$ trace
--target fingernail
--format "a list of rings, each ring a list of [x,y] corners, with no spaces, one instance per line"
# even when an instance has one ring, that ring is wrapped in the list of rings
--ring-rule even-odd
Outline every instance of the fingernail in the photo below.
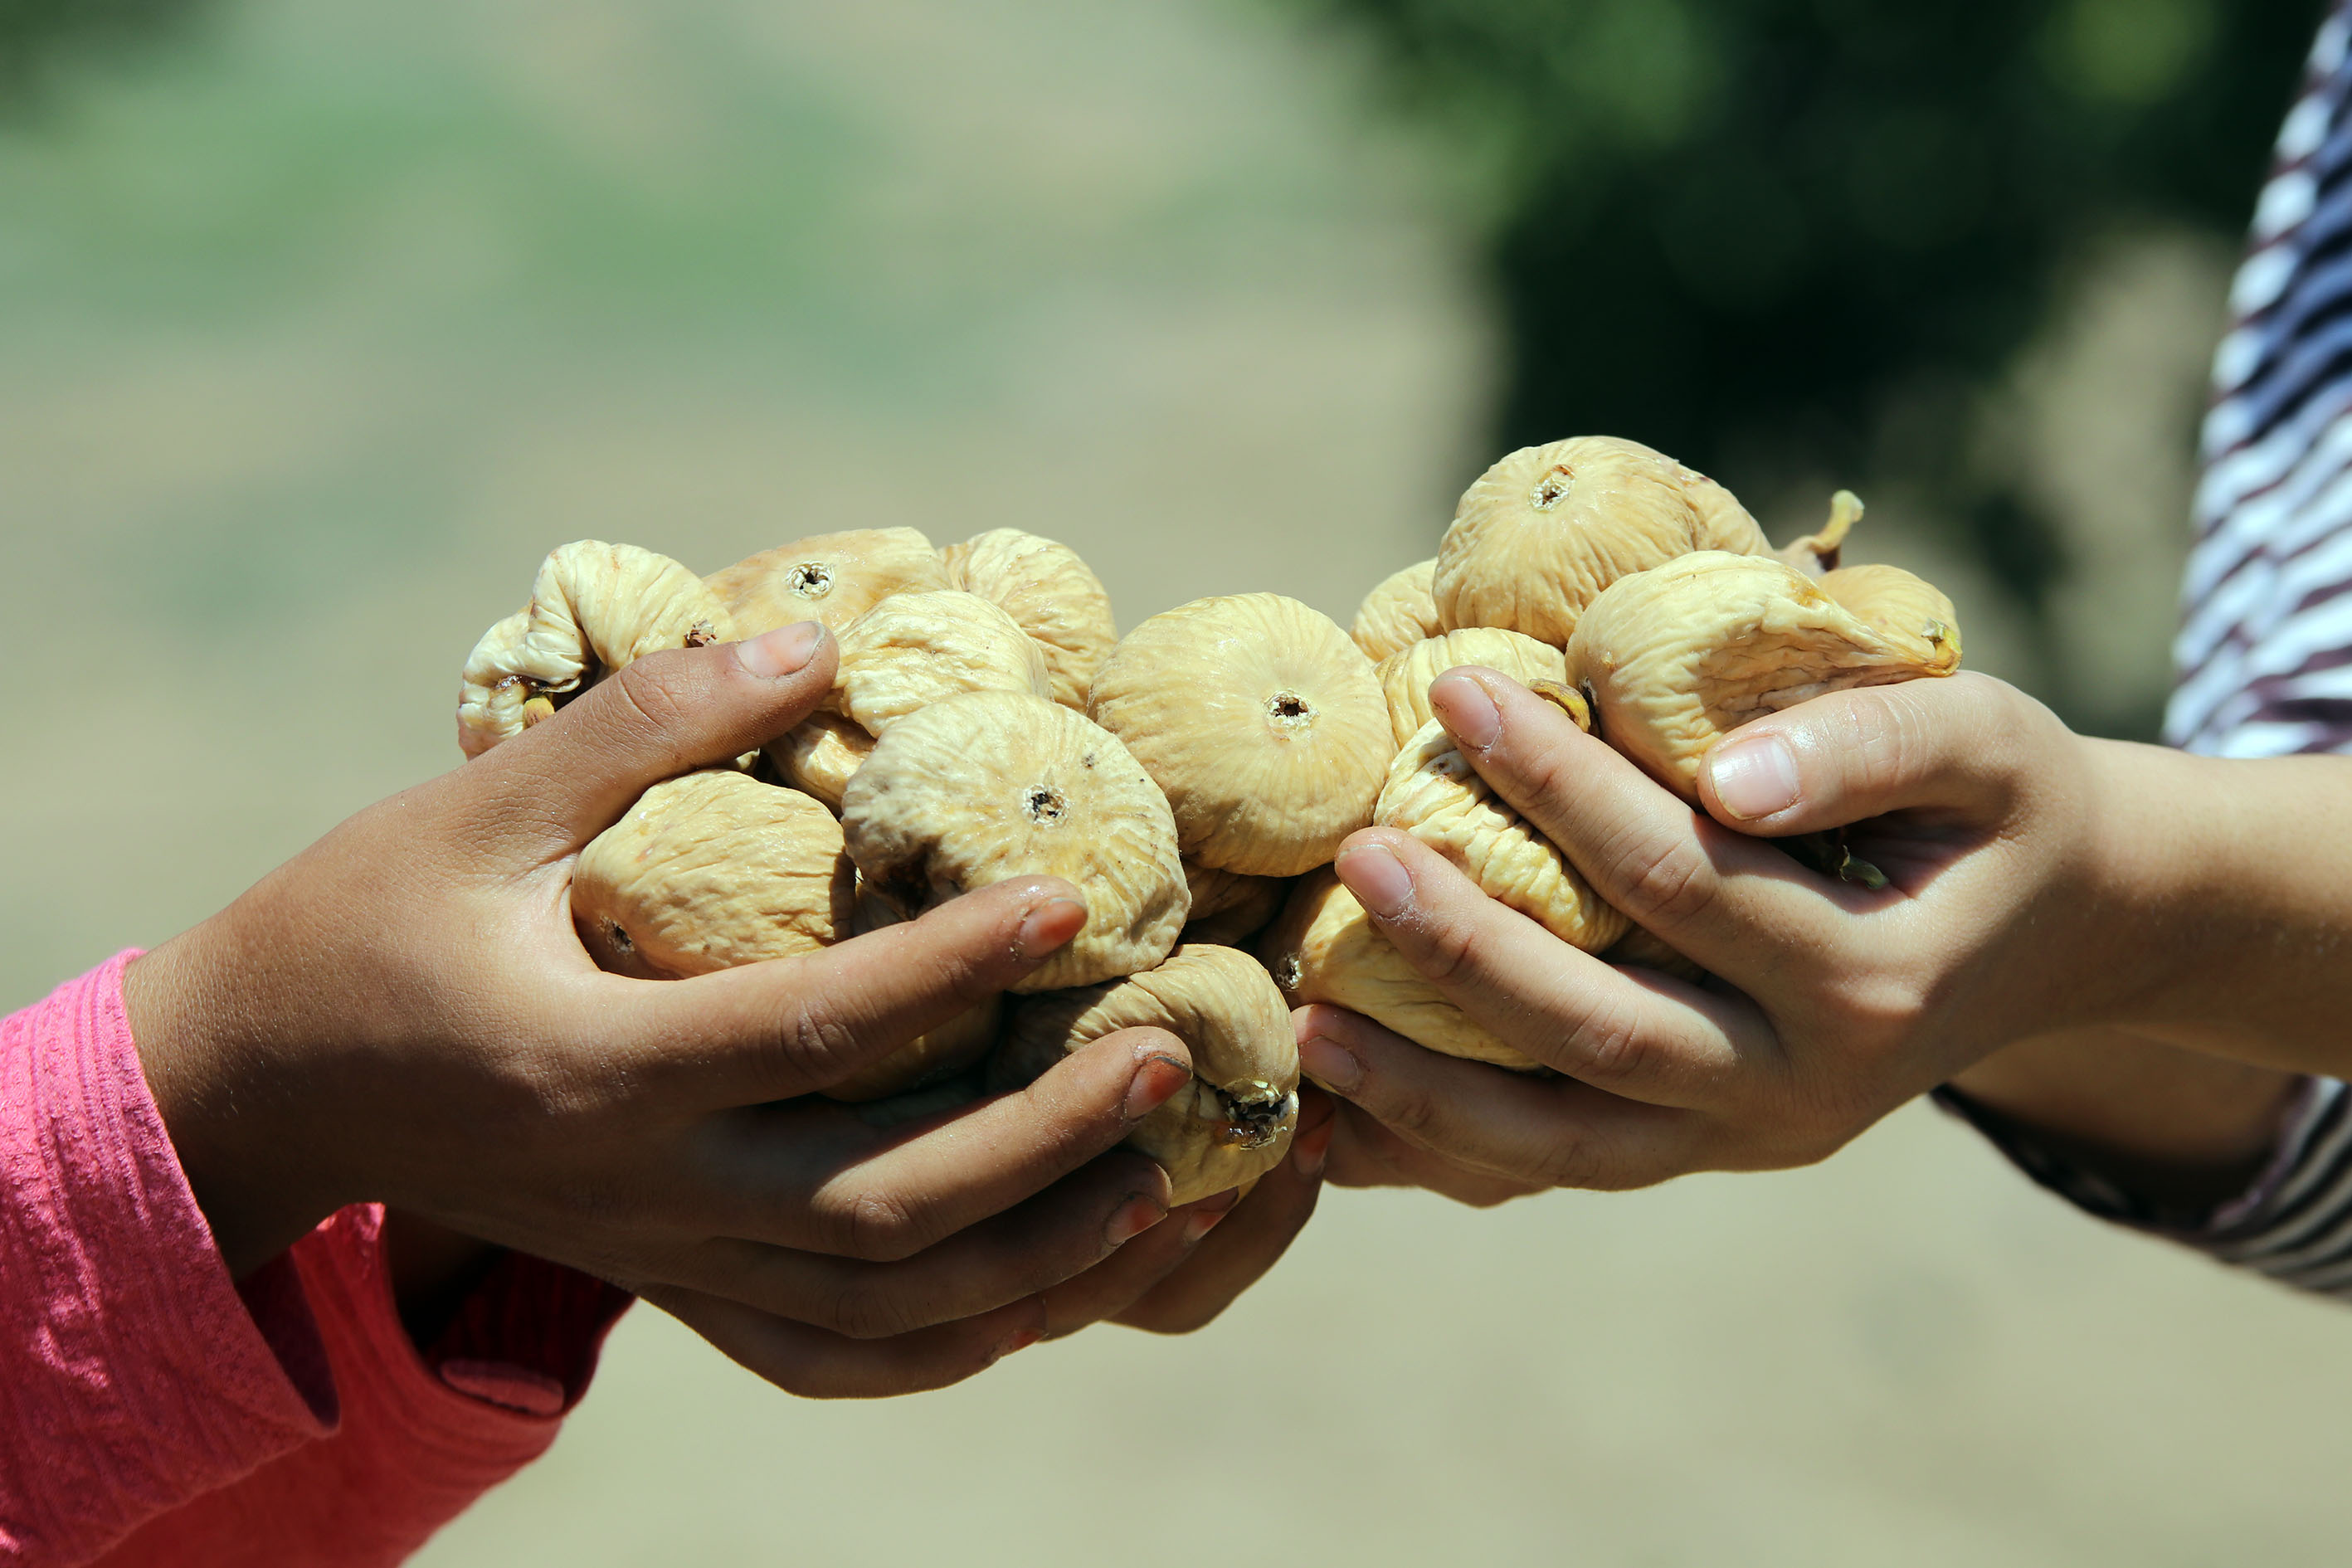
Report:
[[[1414,890],[1412,878],[1391,848],[1378,841],[1350,847],[1338,857],[1335,868],[1341,880],[1371,914],[1393,918],[1410,904]]]
[[[737,644],[737,658],[743,668],[758,678],[774,679],[799,671],[809,663],[826,636],[823,624],[808,620],[781,627]]]
[[[1128,1121],[1138,1121],[1166,1101],[1186,1084],[1192,1076],[1190,1066],[1163,1054],[1153,1054],[1137,1067],[1125,1099],[1124,1113]]]
[[[1301,1174],[1309,1178],[1319,1176],[1324,1169],[1336,1126],[1336,1118],[1327,1120],[1319,1126],[1298,1135],[1294,1141],[1293,1158],[1296,1167]]]
[[[1187,1247],[1195,1244],[1231,1213],[1243,1196],[1238,1187],[1202,1199],[1192,1206],[1187,1215],[1182,1240]]]
[[[1087,914],[1085,904],[1071,898],[1058,897],[1043,900],[1026,912],[1015,936],[1015,954],[1024,960],[1043,958],[1066,944],[1083,927]]]
[[[997,1349],[994,1358],[999,1360],[1037,1343],[1045,1336],[1041,1329],[1030,1328],[1019,1331],[1005,1339]]]
[[[1491,745],[1500,731],[1499,710],[1483,686],[1471,676],[1450,674],[1440,677],[1430,688],[1432,709],[1452,736],[1474,749],[1483,751]]]
[[[1118,1247],[1166,1218],[1166,1208],[1155,1200],[1141,1194],[1129,1199],[1116,1211],[1107,1226],[1106,1239],[1111,1247]]]
[[[1302,1072],[1316,1082],[1336,1092],[1347,1093],[1360,1086],[1364,1074],[1362,1064],[1351,1052],[1326,1037],[1314,1036],[1299,1042],[1298,1048]],[[1324,1130],[1328,1142],[1328,1123]]]
[[[1728,742],[1717,748],[1707,763],[1716,797],[1728,814],[1743,820],[1758,819],[1782,811],[1796,804],[1801,792],[1795,758],[1786,742],[1775,733]]]

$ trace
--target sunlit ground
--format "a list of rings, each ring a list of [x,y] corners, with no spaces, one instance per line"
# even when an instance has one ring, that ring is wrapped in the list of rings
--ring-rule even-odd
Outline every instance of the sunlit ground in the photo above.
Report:
[[[0,618],[17,672],[1,694],[0,1000],[15,1006],[121,945],[154,942],[202,916],[352,808],[454,763],[455,669],[479,629],[520,602],[543,550],[582,535],[634,540],[707,570],[801,532],[908,522],[942,540],[1013,523],[1074,542],[1108,579],[1125,622],[1206,592],[1276,588],[1344,616],[1365,586],[1432,548],[1454,494],[1478,467],[1487,340],[1454,205],[1427,154],[1368,117],[1349,62],[1235,3],[872,0],[860,4],[255,0],[143,60],[86,74],[0,145]],[[1934,1113],[1913,1107],[1821,1169],[1469,1212],[1404,1194],[1334,1194],[1286,1266],[1206,1333],[1170,1342],[1108,1330],[1033,1350],[946,1395],[861,1407],[802,1405],[766,1388],[650,1310],[622,1324],[597,1389],[552,1454],[430,1547],[429,1564],[1466,1563],[1736,1565],[2324,1563],[2342,1560],[2337,1489],[2352,1321],[2063,1212]],[[1956,590],[1976,663],[2027,669],[2013,625],[1890,505],[1859,555],[1921,562]]]

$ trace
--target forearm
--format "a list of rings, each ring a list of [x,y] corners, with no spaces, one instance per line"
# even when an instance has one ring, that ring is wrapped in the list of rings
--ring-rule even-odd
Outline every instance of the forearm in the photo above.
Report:
[[[2107,742],[2085,742],[2104,800],[2114,803],[2098,825],[2103,887],[2094,901],[2095,919],[2105,924],[2084,983],[2103,969],[2113,977],[2098,1019],[2176,1046],[2277,1068],[2352,1077],[2352,760],[2323,755],[2233,762]]]
[[[2304,1081],[2301,1075],[2193,1052],[2120,1029],[2087,1029],[2042,1036],[2010,1046],[1958,1075],[1949,1086],[1980,1107],[2029,1131],[2054,1153],[2168,1209],[2192,1212],[2235,1197],[2261,1172],[2274,1152],[2284,1111]]]

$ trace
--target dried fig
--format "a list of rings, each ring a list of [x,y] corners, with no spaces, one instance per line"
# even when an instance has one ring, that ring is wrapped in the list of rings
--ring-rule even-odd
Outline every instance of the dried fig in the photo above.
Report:
[[[709,576],[709,585],[732,614],[743,636],[750,637],[795,622],[815,619],[837,634],[885,597],[898,593],[940,590],[949,586],[946,572],[929,541],[915,528],[860,529],[814,536],[761,552]]]
[[[1947,595],[1913,574],[1888,564],[1866,564],[1828,571],[1818,582],[1822,591],[1923,667],[1923,674],[1947,674],[1958,666],[1962,651],[1955,608]]]
[[[1541,1065],[1500,1040],[1454,1005],[1433,984],[1423,977],[1377,930],[1346,886],[1326,867],[1296,882],[1280,920],[1259,940],[1258,953],[1286,1000],[1294,1006],[1320,1002],[1353,1010],[1431,1050],[1518,1070],[1540,1070]]]
[[[460,745],[470,758],[515,735],[598,680],[652,651],[733,640],[737,631],[728,611],[689,570],[667,557],[634,546],[591,540],[562,545],[544,558],[526,608],[495,624],[478,643],[464,667],[458,721]]]
[[[1865,511],[1863,503],[1853,491],[1841,489],[1832,496],[1829,519],[1819,531],[1803,536],[1774,552],[1779,559],[1810,577],[1819,578],[1839,568],[1842,546],[1853,526],[1861,521]]]
[[[1764,554],[1770,547],[1750,517],[1718,486],[1644,446],[1614,437],[1586,437],[1521,449],[1500,460],[1465,491],[1437,556],[1433,592],[1444,627],[1500,626],[1564,648],[1585,605],[1614,581],[1690,552],[1714,549]]]
[[[1599,952],[1625,935],[1631,922],[1599,898],[1555,847],[1499,798],[1462,756],[1442,724],[1431,720],[1412,739],[1392,763],[1375,812],[1375,822],[1408,832],[1457,866],[1489,896],[1529,917],[1562,940],[1586,952]]]
[[[1004,610],[1043,649],[1054,700],[1082,710],[1093,674],[1118,637],[1109,598],[1097,577],[1068,546],[1014,529],[1000,527],[940,552],[950,586],[978,595]]]
[[[641,978],[680,978],[825,947],[850,931],[854,881],[840,826],[822,806],[803,795],[729,771],[707,769],[654,785],[618,822],[588,843],[574,868],[570,895],[574,924],[600,968]]]
[[[1286,879],[1246,875],[1206,868],[1189,858],[1183,862],[1190,897],[1190,910],[1182,942],[1242,946],[1278,914],[1288,888]]]
[[[1044,651],[1002,608],[974,595],[955,590],[894,594],[840,632],[837,671],[827,704],[877,738],[898,719],[949,696],[982,690],[1021,691],[1045,697],[1049,692]]]
[[[1565,679],[1565,660],[1561,650],[1517,633],[1497,628],[1465,628],[1420,641],[1382,659],[1376,668],[1389,709],[1394,742],[1402,747],[1433,716],[1428,695],[1431,682],[1448,670],[1460,666],[1488,666],[1526,684]]]
[[[1297,1115],[1298,1062],[1292,1023],[1283,996],[1255,961],[1234,948],[1186,944],[1155,968],[1106,984],[1020,999],[989,1073],[992,1089],[1030,1083],[1073,1050],[1120,1029],[1146,1026],[1166,1029],[1183,1041],[1192,1058],[1193,1080],[1137,1124],[1127,1144],[1158,1162],[1171,1177],[1172,1205],[1190,1203],[1253,1181],[1277,1164],[1288,1148]]]
[[[1433,557],[1397,572],[1374,587],[1359,606],[1350,635],[1366,657],[1377,662],[1419,641],[1437,636],[1442,630],[1433,593],[1435,561]]]
[[[1208,868],[1286,878],[1328,861],[1345,835],[1366,825],[1394,744],[1378,680],[1363,653],[1328,618],[1297,601],[1269,593],[1201,599],[1147,620],[1124,637],[1098,670],[1089,694],[1088,715],[1121,739],[1167,795],[1184,852]]]
[[[895,721],[846,785],[842,821],[849,853],[876,891],[909,915],[979,887],[1028,873],[1058,876],[1076,886],[1089,912],[1080,934],[1013,989],[1041,991],[1089,984],[1151,967],[1173,948],[1190,907],[1172,817],[1160,790],[1117,738],[1072,710],[1026,692],[977,692],[948,698]]]
[[[1568,647],[1568,667],[1591,700],[1594,725],[1601,736],[1685,800],[1696,804],[1697,768],[1707,749],[1738,724],[1827,692],[1951,673],[1958,662],[1958,635],[1948,620],[1936,640],[1919,633],[1899,639],[1877,630],[1832,598],[1824,585],[1771,557],[1703,551],[1621,580],[1591,602]],[[1882,585],[1871,591],[1882,603],[1916,605],[1917,595],[1895,595]]]
[[[819,711],[764,747],[768,757],[782,781],[822,802],[829,809],[838,814],[848,779],[872,752],[874,738],[855,721],[837,714]]]

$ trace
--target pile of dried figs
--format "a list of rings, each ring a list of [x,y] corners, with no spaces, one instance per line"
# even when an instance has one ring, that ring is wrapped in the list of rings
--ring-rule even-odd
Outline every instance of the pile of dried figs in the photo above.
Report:
[[[1593,892],[1565,857],[1484,785],[1430,713],[1429,683],[1457,665],[1487,665],[1525,682],[1688,801],[1706,749],[1745,721],[1831,690],[1951,673],[1961,650],[1951,603],[1914,575],[1888,566],[1839,567],[1840,544],[1862,509],[1842,491],[1822,531],[1778,552],[1728,490],[1657,452],[1622,438],[1580,437],[1511,453],[1466,491],[1435,555],[1374,588],[1349,632],[1302,603],[1267,593],[1203,598],[1118,633],[1100,581],[1067,546],[1010,528],[937,549],[914,528],[858,530],[799,540],[705,577],[638,547],[580,541],[547,557],[526,607],[489,628],[465,666],[460,743],[478,755],[642,655],[822,620],[838,638],[838,673],[823,710],[758,752],[656,785],[580,856],[570,897],[582,940],[603,968],[644,978],[677,978],[824,947],[1009,877],[1048,873],[1076,885],[1088,910],[1081,933],[1009,994],[937,1029],[833,1092],[867,1102],[1019,1085],[1100,1035],[1145,1024],[1171,1029],[1191,1048],[1196,1081],[1140,1125],[1132,1143],[1169,1170],[1178,1204],[1249,1183],[1283,1156],[1297,1118],[1298,1069],[1287,1010],[1309,1000],[1350,1006],[1432,1049],[1521,1069],[1536,1065],[1486,1033],[1403,963],[1328,868],[1348,834],[1374,823],[1412,833],[1498,899],[1580,949],[1628,963],[1672,958]]]

